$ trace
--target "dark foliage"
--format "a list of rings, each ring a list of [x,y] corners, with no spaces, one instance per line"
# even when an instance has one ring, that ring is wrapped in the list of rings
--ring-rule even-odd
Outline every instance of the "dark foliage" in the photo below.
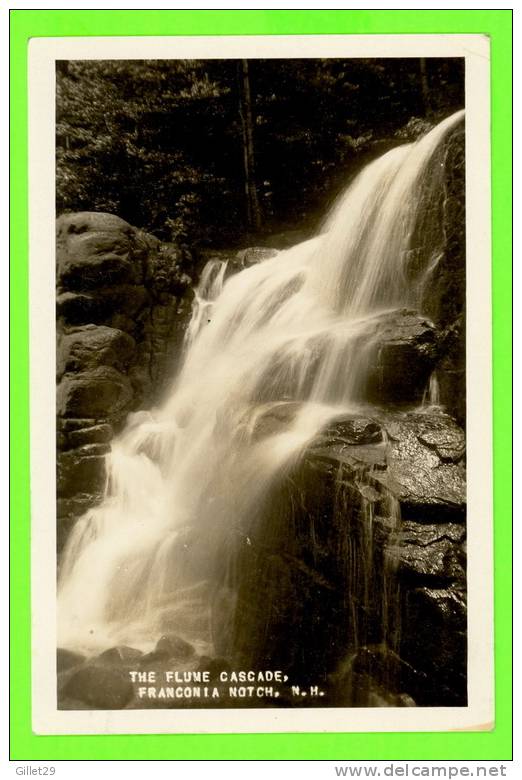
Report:
[[[174,240],[191,245],[244,243],[251,232],[245,195],[243,85],[239,60],[71,61],[57,63],[57,212],[92,210],[111,212],[165,240]],[[255,186],[261,215],[262,236],[294,227],[305,231],[313,229],[331,199],[368,159],[394,144],[411,140],[440,118],[464,105],[463,59],[308,59],[304,60],[249,60]]]

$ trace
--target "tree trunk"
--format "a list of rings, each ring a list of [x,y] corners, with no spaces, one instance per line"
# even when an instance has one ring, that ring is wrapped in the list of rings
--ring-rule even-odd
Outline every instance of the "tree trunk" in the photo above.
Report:
[[[430,94],[427,73],[426,62],[426,58],[420,58],[420,78],[421,90],[424,107],[424,112],[426,117],[429,117],[431,114],[431,109]]]
[[[261,224],[261,215],[258,198],[255,176],[255,162],[253,136],[253,122],[248,60],[242,60],[240,68],[241,99],[240,104],[240,113],[242,125],[244,172],[245,176],[245,192],[247,208],[247,220],[250,228],[258,230]]]

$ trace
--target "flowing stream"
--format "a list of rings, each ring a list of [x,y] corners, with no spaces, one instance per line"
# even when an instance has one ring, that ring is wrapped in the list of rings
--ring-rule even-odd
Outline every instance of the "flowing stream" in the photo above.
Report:
[[[318,236],[227,278],[225,264],[214,260],[205,267],[195,296],[192,319],[186,333],[184,363],[161,409],[132,414],[107,459],[107,483],[104,501],[77,521],[66,546],[60,567],[58,601],[58,639],[60,646],[94,651],[123,643],[148,650],[161,634],[171,630],[193,643],[200,653],[212,653],[211,608],[218,554],[231,527],[247,529],[255,523],[273,488],[296,463],[311,440],[330,420],[360,407],[376,320],[381,313],[401,306],[419,310],[428,281],[441,256],[443,242],[429,198],[439,191],[445,174],[439,152],[447,135],[463,119],[462,111],[446,119],[417,142],[396,147],[366,167],[339,198]],[[261,434],[268,414],[285,402],[289,410],[279,428]],[[421,252],[411,244],[418,225],[429,238]],[[435,378],[428,392],[431,403],[437,403]]]

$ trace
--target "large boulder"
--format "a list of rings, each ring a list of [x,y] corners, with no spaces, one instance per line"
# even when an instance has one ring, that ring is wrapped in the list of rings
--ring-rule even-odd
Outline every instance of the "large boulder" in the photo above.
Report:
[[[122,414],[125,410],[130,410],[133,397],[133,390],[128,377],[110,366],[101,366],[90,371],[77,374],[65,374],[57,389],[57,410],[59,415],[63,417],[82,418],[91,416],[97,420],[103,420],[109,417]]]
[[[462,545],[465,539],[465,527],[459,524],[449,523],[429,524],[407,521],[402,521],[400,530],[386,547],[386,555],[387,559],[403,580],[411,584],[425,585],[429,584],[433,587],[448,586],[451,582],[465,582],[465,552]]]
[[[439,206],[443,228],[439,259],[436,267],[425,289],[421,306],[423,311],[435,321],[441,335],[441,359],[437,367],[437,373],[440,389],[440,401],[464,428],[466,417],[466,333],[465,324],[466,288],[465,140],[465,130],[463,122],[452,132],[444,146],[442,162],[444,166],[445,181]],[[426,241],[426,234],[419,240]]]
[[[362,396],[372,402],[380,404],[410,405],[421,401],[430,377],[436,365],[439,355],[439,347],[437,331],[433,323],[413,310],[401,309],[383,314],[375,320],[374,329],[370,342],[373,347],[368,354],[368,364],[370,368]]]
[[[465,426],[466,414],[466,332],[464,315],[462,311],[441,333],[441,358],[437,366],[437,373],[440,396],[440,400],[444,407],[453,414],[460,425]]]
[[[238,270],[251,266],[272,258],[278,255],[278,250],[276,249],[265,247],[250,247],[238,251],[235,259]]]
[[[86,657],[79,653],[62,648],[57,648],[56,664],[58,673],[63,672],[82,665]]]
[[[207,263],[211,261],[226,262],[226,277],[232,275],[252,266],[277,256],[279,252],[277,249],[264,246],[252,246],[240,250],[234,249],[202,249],[199,253],[199,261],[202,268]]]
[[[119,645],[110,648],[102,652],[95,660],[95,664],[100,665],[127,667],[134,668],[143,656],[143,652],[135,648],[123,645]]]
[[[441,413],[410,413],[402,415],[382,415],[381,420],[388,439],[388,466],[385,474],[376,475],[376,479],[400,502],[402,518],[416,520],[420,522],[443,522],[449,519],[453,522],[465,522],[466,488],[464,432],[449,415]]]
[[[56,226],[57,298],[57,375],[58,517],[58,544],[60,549],[76,517],[100,499],[105,481],[105,455],[113,435],[119,431],[129,411],[154,405],[175,372],[186,325],[190,314],[191,280],[185,269],[192,266],[187,249],[160,240],[130,225],[115,215],[95,212],[61,215]]]
[[[466,688],[462,668],[467,651],[461,622],[465,613],[465,486],[463,432],[451,417],[441,412],[384,412],[374,409],[366,415],[349,415],[328,426],[310,445],[301,462],[274,493],[255,525],[233,530],[223,552],[224,559],[232,555],[239,582],[237,589],[224,582],[216,591],[214,606],[214,633],[217,652],[244,668],[282,668],[300,684],[324,684],[328,703],[368,707],[375,697],[386,697],[381,686],[386,678],[393,707],[415,702],[433,706],[466,702]],[[441,625],[445,608],[449,622],[440,629],[441,648],[431,641],[427,650],[409,639],[420,634],[421,600],[426,599]],[[364,679],[361,651],[369,646],[386,648],[370,665],[372,678]],[[357,699],[340,672],[349,661],[352,679],[354,658],[358,658],[359,692]],[[282,430],[288,424],[288,416],[278,408],[269,418],[271,434],[279,421]]]
[[[134,689],[129,676],[125,671],[102,664],[94,664],[84,666],[71,676],[63,687],[60,696],[62,703],[68,699],[82,702],[92,709],[111,710],[124,708],[132,699],[134,695]]]
[[[60,378],[65,373],[83,373],[102,366],[113,367],[120,371],[124,371],[128,368],[135,350],[135,340],[128,334],[118,329],[90,324],[70,330],[60,338],[57,359],[57,373]]]
[[[103,287],[110,283],[118,283],[122,282],[139,283],[143,277],[142,254],[136,245],[134,228],[115,215],[97,212],[83,212],[72,214],[67,214],[58,218],[56,246],[57,252],[57,278],[59,286],[69,290],[82,290]]]
[[[84,445],[97,444],[108,444],[111,440],[113,436],[113,429],[108,423],[102,423],[78,428],[69,431],[64,448],[68,445],[72,448],[80,447]]]
[[[58,456],[57,483],[57,489],[60,496],[66,498],[83,493],[89,493],[102,494],[105,483],[105,456],[111,448],[106,444],[90,444],[76,449],[63,452]]]
[[[92,323],[102,323],[112,319],[115,313],[125,314],[132,320],[143,308],[149,300],[148,293],[145,286],[136,284],[119,284],[108,287],[78,292],[70,291],[60,293],[57,297],[57,314],[68,323],[73,325],[87,322]]]
[[[193,646],[182,638],[174,634],[161,636],[156,645],[155,652],[158,656],[163,656],[170,659],[183,660],[190,658],[194,655],[195,651]]]
[[[417,674],[417,684],[414,691],[414,699],[419,706],[465,706],[467,702],[467,612],[465,587],[460,582],[444,587],[426,586],[406,589],[403,598],[402,608],[403,638],[401,645],[401,657]]]

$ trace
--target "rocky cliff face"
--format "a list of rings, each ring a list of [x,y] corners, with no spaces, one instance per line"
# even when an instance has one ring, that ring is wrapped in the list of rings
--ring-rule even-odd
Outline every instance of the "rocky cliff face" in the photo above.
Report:
[[[260,668],[274,664],[305,684],[324,686],[326,704],[350,706],[462,706],[467,702],[466,518],[465,437],[465,270],[464,137],[461,128],[452,134],[445,150],[445,182],[438,201],[428,206],[437,211],[443,226],[443,243],[419,312],[402,309],[385,314],[377,322],[372,347],[367,357],[371,369],[359,397],[367,403],[358,416],[338,421],[315,440],[248,538],[237,528],[228,542],[236,551],[241,586],[236,594],[223,585],[216,598],[216,643],[220,653],[235,663]],[[296,410],[296,404],[280,404],[260,423],[259,436],[276,431]],[[420,227],[412,242],[412,265],[423,241],[431,240]]]
[[[432,318],[439,330],[441,347],[436,368],[440,392],[440,401],[461,425],[465,426],[466,412],[466,308],[466,247],[465,228],[466,220],[465,197],[465,142],[464,127],[460,126],[452,133],[445,146],[443,163],[445,173],[442,191],[438,202],[432,206],[437,209],[443,229],[438,262],[426,291],[421,307],[424,314]],[[420,245],[424,239],[418,235],[415,239]]]
[[[464,433],[451,416],[438,411],[385,411],[368,408],[367,413],[342,419],[322,433],[309,448],[303,460],[284,483],[252,535],[235,528],[227,545],[234,546],[241,583],[237,595],[223,587],[217,596],[215,637],[219,653],[244,668],[282,668],[302,685],[320,685],[327,692],[326,705],[367,706],[373,704],[435,706],[462,705],[466,700],[465,502]],[[261,428],[259,435],[267,435],[296,409],[283,404]]]
[[[254,534],[231,528],[226,560],[233,549],[240,581],[232,593],[224,576],[217,586],[213,606],[216,659],[200,658],[175,635],[155,653],[143,656],[134,648],[112,648],[92,661],[60,651],[62,706],[91,706],[108,707],[138,707],[122,668],[159,668],[163,664],[215,670],[232,663],[238,668],[281,668],[302,685],[322,685],[329,706],[462,706],[467,702],[466,575],[465,390],[465,276],[463,131],[455,132],[446,150],[447,174],[441,200],[435,204],[444,225],[444,245],[421,309],[389,312],[377,321],[366,387],[360,389],[366,404],[357,415],[341,418],[318,436],[261,515]],[[105,483],[104,456],[129,411],[154,405],[174,370],[190,305],[189,279],[179,272],[180,250],[160,243],[111,215],[86,213],[58,219],[58,491],[59,541],[77,516],[98,499]],[[277,431],[299,407],[298,402],[281,402],[258,421],[257,437]],[[271,250],[239,252],[229,264],[233,272],[264,258]],[[435,376],[437,392],[428,392]]]
[[[61,216],[57,222],[57,316],[58,548],[62,546],[70,527],[77,517],[100,499],[105,483],[105,456],[115,433],[120,429],[130,411],[151,407],[158,402],[175,369],[191,304],[190,278],[180,270],[185,259],[177,246],[162,243],[111,214],[85,212]]]

